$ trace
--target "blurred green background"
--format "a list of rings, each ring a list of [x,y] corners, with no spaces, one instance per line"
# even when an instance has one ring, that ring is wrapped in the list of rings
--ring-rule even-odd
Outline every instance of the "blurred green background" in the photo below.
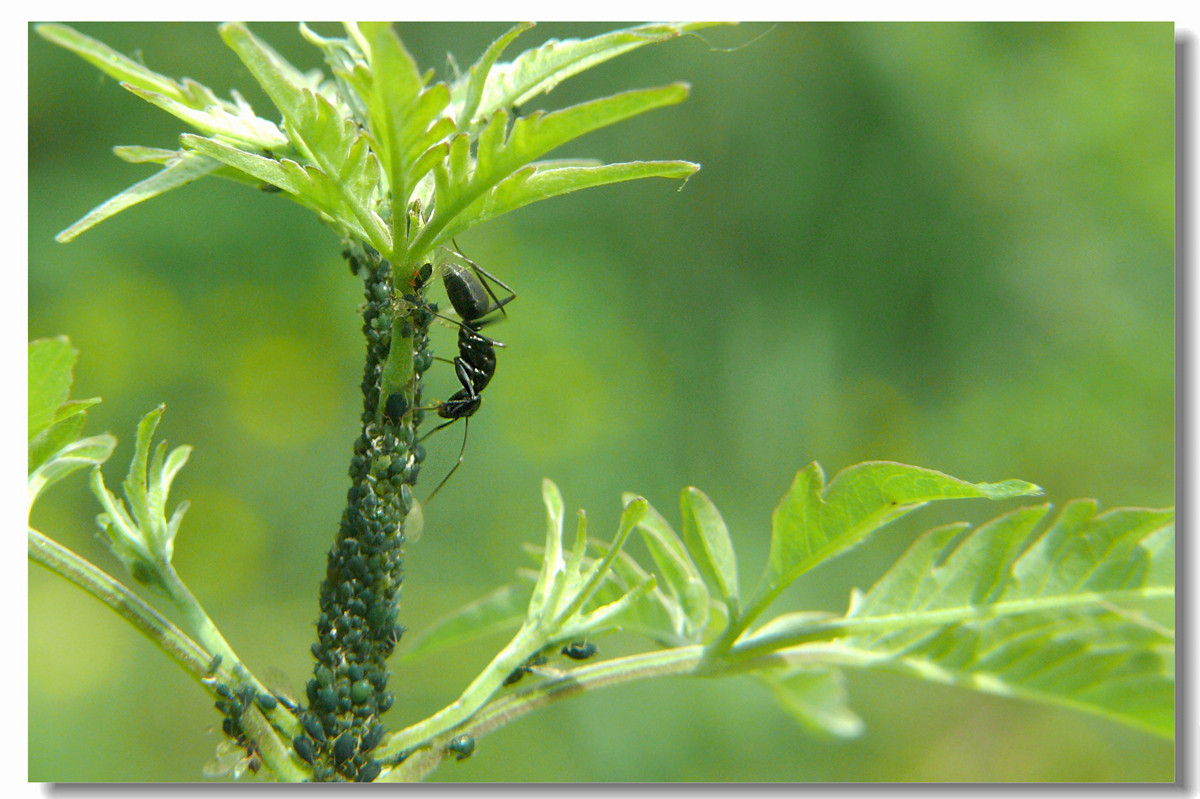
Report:
[[[626,88],[689,80],[690,100],[587,137],[561,153],[613,160],[683,158],[704,166],[686,186],[659,180],[591,190],[525,209],[460,237],[462,249],[520,293],[495,335],[508,344],[471,432],[464,465],[426,512],[425,536],[408,548],[401,621],[414,632],[510,578],[544,528],[539,480],[554,478],[570,506],[587,508],[595,535],[611,536],[623,491],[637,491],[676,521],[679,490],[696,484],[718,503],[738,544],[743,582],[753,587],[765,562],[771,509],[797,469],[817,459],[829,474],[865,458],[905,461],[976,481],[1019,477],[1043,485],[1051,502],[1092,495],[1105,505],[1173,505],[1173,27],[1169,24],[792,24],[747,24],[640,50],[566,82],[535,107],[554,108]],[[124,476],[139,415],[165,401],[161,435],[196,448],[173,493],[193,503],[177,543],[177,568],[250,666],[279,668],[299,696],[310,673],[317,589],[348,485],[346,471],[360,411],[360,287],[339,256],[339,239],[299,206],[229,183],[207,180],[135,208],[62,246],[52,235],[150,171],[113,158],[112,145],[175,146],[182,125],[30,32],[29,337],[66,334],[82,352],[73,396],[103,396],[86,429],[116,433],[122,442],[104,472],[111,487]],[[441,767],[434,780],[1129,781],[1173,779],[1172,744],[1092,717],[887,675],[850,674],[848,690],[868,732],[850,743],[810,739],[750,679],[649,681],[572,699],[480,740],[475,758]],[[30,566],[29,779],[36,781],[196,780],[219,739],[210,699],[152,646],[104,607],[54,575]],[[242,92],[264,117],[277,115],[211,24],[80,24],[79,29],[163,72]],[[851,587],[866,588],[921,529],[952,519],[985,520],[1011,504],[932,507],[801,581],[778,608],[843,610]],[[501,643],[498,639],[396,667],[393,728],[420,718],[454,698]],[[32,523],[110,570],[118,567],[94,539],[96,506],[80,475],[42,500]],[[506,24],[399,24],[398,31],[421,65],[447,73],[447,51],[469,65]],[[251,27],[299,67],[320,67],[319,55],[288,22]],[[459,426],[429,441],[428,479],[448,470],[461,444]],[[601,33],[617,24],[540,25],[516,44]],[[429,397],[446,397],[457,387],[450,368],[435,369]],[[601,639],[602,655],[633,651],[639,640]],[[455,331],[440,329],[434,345],[452,351]]]

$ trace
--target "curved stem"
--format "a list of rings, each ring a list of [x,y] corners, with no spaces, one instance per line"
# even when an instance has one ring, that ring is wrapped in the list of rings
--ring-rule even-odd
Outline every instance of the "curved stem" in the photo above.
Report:
[[[29,558],[73,583],[108,606],[157,645],[180,666],[199,680],[208,676],[212,655],[204,649],[124,585],[82,557],[36,530],[28,528]]]
[[[451,737],[464,733],[479,737],[537,709],[580,693],[648,678],[692,673],[704,658],[704,646],[694,645],[613,659],[572,669],[501,697],[485,705],[472,717],[469,725],[451,729],[410,754],[402,763],[382,774],[378,781],[400,782],[422,780],[447,756],[445,745]],[[424,726],[424,722],[397,734],[391,743],[409,731]]]
[[[33,528],[28,528],[28,548],[30,560],[65,578],[102,602],[135,627],[208,690],[214,654],[222,654],[222,661],[236,664],[234,673],[244,679],[253,679],[232,653],[226,643],[224,651],[217,652],[200,645],[124,585],[86,559]],[[280,779],[295,781],[305,779],[306,775],[293,760],[276,735],[272,725],[285,729],[297,724],[293,716],[280,706],[270,713],[271,725],[266,722],[254,707],[247,715],[248,727],[254,734],[266,765]],[[211,622],[192,598],[193,613],[201,614],[215,637],[225,643]],[[177,584],[182,587],[172,570],[167,569]]]
[[[544,641],[526,628],[522,628],[455,701],[433,715],[394,734],[374,753],[377,759],[385,761],[438,736],[445,731],[455,729],[472,718],[502,685],[506,677],[533,655]]]
[[[212,653],[221,655],[223,663],[229,665],[233,674],[238,681],[252,685],[258,693],[269,694],[273,693],[257,679],[242,663],[206,612],[179,577],[172,566],[168,564],[159,564],[162,583],[171,599],[184,615],[187,625],[205,648]],[[290,737],[299,733],[299,724],[294,715],[280,704],[266,713],[272,724]]]

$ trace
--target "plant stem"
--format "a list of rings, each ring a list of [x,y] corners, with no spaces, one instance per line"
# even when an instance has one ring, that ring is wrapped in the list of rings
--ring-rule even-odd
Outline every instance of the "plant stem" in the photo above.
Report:
[[[381,761],[394,757],[448,730],[452,730],[473,717],[487,702],[503,684],[504,680],[517,668],[535,654],[544,642],[544,637],[529,628],[522,628],[465,690],[459,698],[433,715],[390,736],[386,744],[380,747],[376,755]]]
[[[159,647],[180,666],[199,680],[208,676],[212,655],[199,645],[129,589],[82,557],[36,530],[28,528],[29,558],[68,580],[107,605]]]
[[[416,430],[425,412],[420,406],[421,374],[430,362],[427,328],[434,315],[411,280],[412,267],[402,270],[409,282],[396,285],[392,264],[373,250],[351,240],[344,251],[354,273],[364,278],[363,332],[366,339],[366,356],[361,387],[363,395],[362,429],[354,445],[347,501],[320,588],[313,675],[306,687],[308,705],[300,717],[307,737],[291,742],[313,766],[314,781],[340,780],[373,781],[382,768],[371,753],[384,734],[380,717],[392,707],[395,695],[386,688],[390,673],[386,663],[403,631],[398,621],[406,524],[416,502],[413,492],[424,455]]]
[[[693,673],[704,657],[703,646],[694,645],[612,659],[589,666],[575,668],[499,698],[483,707],[474,715],[469,726],[451,729],[454,735],[466,733],[479,737],[537,709],[583,692],[648,678]],[[422,779],[446,757],[445,742],[452,736],[448,731],[411,754],[400,764],[383,774],[379,781],[414,781]],[[422,723],[399,733],[389,741],[385,749],[403,751],[404,747],[396,747],[392,744]]]
[[[169,566],[163,572],[164,584],[171,586],[171,596],[189,620],[189,625],[202,632],[199,636],[205,645],[199,644],[121,583],[79,555],[40,532],[29,527],[28,534],[29,558],[78,586],[108,606],[146,636],[211,693],[214,683],[213,654],[221,654],[221,670],[236,680],[253,684],[257,690],[268,693],[243,666],[211,621]],[[275,727],[290,735],[297,725],[296,719],[282,706],[277,706],[268,715],[270,723],[254,707],[246,715],[247,723],[267,767],[280,779],[294,781],[305,779],[306,775],[293,761],[289,752],[277,738]]]

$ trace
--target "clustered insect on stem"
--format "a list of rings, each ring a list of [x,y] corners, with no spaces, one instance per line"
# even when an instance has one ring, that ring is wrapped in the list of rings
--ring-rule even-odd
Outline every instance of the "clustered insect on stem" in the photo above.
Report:
[[[406,527],[418,506],[413,491],[425,455],[422,440],[460,419],[466,420],[480,408],[481,393],[495,375],[497,342],[479,332],[516,296],[508,286],[456,252],[465,265],[452,261],[441,266],[443,283],[459,321],[440,315],[424,295],[435,268],[428,262],[414,272],[410,291],[398,291],[393,266],[371,247],[351,241],[344,252],[353,273],[364,278],[363,332],[367,340],[366,364],[361,387],[364,399],[361,433],[355,444],[346,507],[321,588],[314,673],[307,686],[308,707],[298,717],[304,730],[291,741],[297,756],[312,765],[314,780],[373,781],[383,768],[370,754],[384,736],[379,717],[393,705],[394,695],[385,688],[390,673],[385,663],[404,631],[396,622]],[[435,317],[459,325],[458,355],[453,361],[462,389],[443,402],[427,407],[421,405],[422,376],[433,362],[427,330]],[[406,387],[384,389],[384,371],[395,346],[411,347],[411,380]],[[417,430],[428,409],[447,420],[418,439]],[[457,462],[429,496],[431,500],[461,464],[466,443],[466,430]],[[511,293],[498,299],[488,279]]]
[[[413,490],[424,455],[415,432],[424,415],[418,407],[422,373],[432,360],[428,350],[428,326],[435,313],[420,301],[405,307],[404,331],[411,334],[402,342],[392,340],[396,310],[393,266],[373,249],[351,243],[344,253],[355,272],[363,276],[366,301],[363,310],[367,352],[362,388],[364,400],[361,432],[354,446],[347,503],[320,590],[320,614],[317,621],[318,640],[312,648],[316,663],[307,687],[308,708],[299,715],[304,731],[292,741],[296,754],[312,765],[315,781],[347,780],[374,781],[382,767],[370,754],[385,733],[379,717],[393,706],[394,694],[386,689],[390,673],[385,662],[404,632],[397,622],[397,603],[401,587],[405,520],[415,504]],[[413,409],[406,414],[390,395],[380,408],[383,367],[393,346],[412,346],[414,353]]]

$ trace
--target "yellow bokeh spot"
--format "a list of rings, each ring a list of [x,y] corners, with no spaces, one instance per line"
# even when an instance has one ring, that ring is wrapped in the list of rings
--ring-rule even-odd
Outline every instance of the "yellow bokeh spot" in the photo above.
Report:
[[[55,702],[65,703],[91,695],[117,680],[126,660],[121,648],[128,646],[128,636],[114,634],[114,628],[130,629],[108,609],[57,576],[37,569],[30,572],[29,595],[31,617],[38,619],[29,629],[29,683],[31,693],[52,697]]]
[[[233,415],[256,440],[280,448],[297,449],[330,433],[336,414],[344,401],[346,386],[340,384],[340,374],[318,348],[296,337],[266,336],[255,339],[241,349],[226,374],[227,388],[231,395]]]

